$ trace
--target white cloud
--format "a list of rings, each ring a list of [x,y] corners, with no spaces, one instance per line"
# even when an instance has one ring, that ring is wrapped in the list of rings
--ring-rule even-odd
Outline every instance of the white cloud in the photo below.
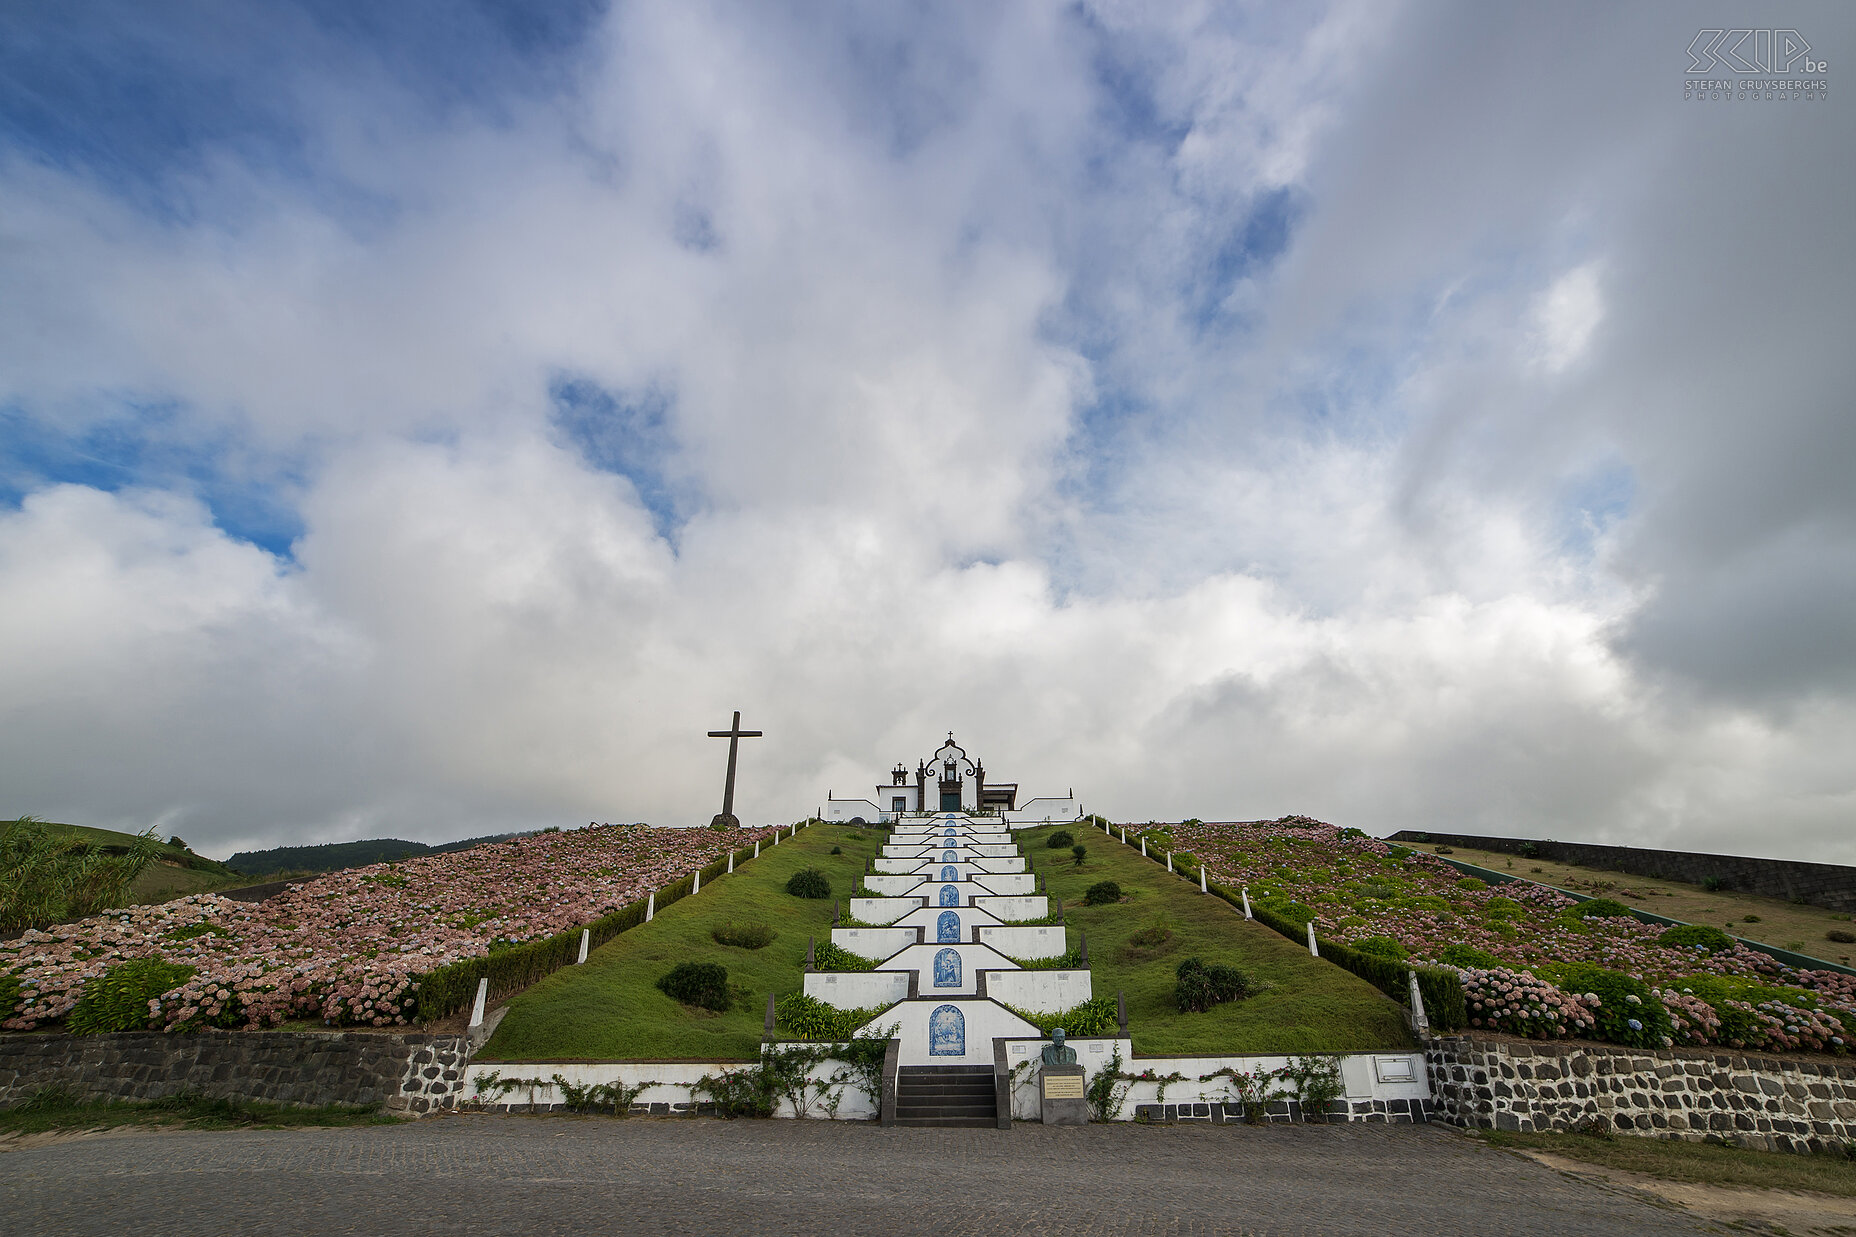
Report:
[[[958,25],[847,11],[834,26],[723,6],[639,4],[614,11],[559,96],[436,122],[377,83],[304,90],[321,170],[392,204],[357,220],[299,182],[225,158],[201,176],[196,217],[157,220],[79,173],[12,161],[1,184],[0,401],[65,428],[121,414],[122,397],[174,405],[179,433],[211,427],[303,473],[290,497],[305,530],[287,562],[234,538],[188,493],[47,486],[0,516],[0,589],[31,602],[0,615],[0,770],[19,810],[113,825],[156,820],[209,848],[386,834],[436,838],[593,818],[699,823],[716,809],[721,747],[702,736],[738,708],[769,737],[743,746],[743,814],[788,819],[922,754],[950,726],[1001,776],[1130,817],[1318,815],[1371,828],[1444,827],[1855,859],[1845,752],[1856,715],[1834,646],[1841,596],[1801,585],[1852,543],[1845,502],[1786,491],[1787,453],[1745,448],[1773,434],[1821,464],[1835,367],[1805,307],[1778,410],[1683,379],[1684,421],[1657,385],[1667,373],[1712,373],[1730,334],[1667,326],[1692,300],[1683,265],[1716,238],[1705,221],[1656,231],[1682,192],[1654,170],[1708,140],[1666,123],[1661,96],[1539,104],[1557,34],[1476,15],[1337,7],[1307,20],[1215,8],[973,11]],[[620,392],[669,393],[659,466],[682,498],[669,542],[629,479],[594,469],[549,422],[548,382],[565,373]],[[1643,479],[1631,510],[1569,549],[1566,487],[1611,459]],[[1216,263],[1282,189],[1293,203],[1285,253]],[[1732,452],[1751,462],[1743,527],[1695,502]],[[1809,597],[1799,657],[1723,654],[1723,639],[1770,648],[1790,598]],[[1447,83],[1411,74],[1422,48],[1463,69]],[[1618,57],[1668,32],[1632,17]],[[1802,127],[1773,133],[1809,148],[1830,140]]]

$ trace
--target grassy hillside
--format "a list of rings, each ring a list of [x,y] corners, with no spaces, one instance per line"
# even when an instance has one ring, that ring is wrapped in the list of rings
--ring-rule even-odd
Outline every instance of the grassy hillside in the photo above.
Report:
[[[1035,869],[1046,877],[1049,894],[1062,897],[1073,944],[1079,931],[1087,934],[1094,993],[1112,995],[1119,989],[1126,995],[1132,1043],[1138,1054],[1282,1053],[1324,1050],[1364,1050],[1413,1044],[1398,1006],[1365,981],[1336,966],[1310,957],[1306,950],[1242,914],[1102,832],[1071,825],[1076,841],[1088,849],[1085,864],[1076,867],[1067,848],[1052,850],[1045,844],[1055,826],[1020,834]],[[1173,999],[1177,964],[1191,956],[1235,966],[1267,987],[1258,995],[1201,1013],[1179,1013]],[[1125,901],[1093,907],[1082,904],[1088,887],[1106,879],[1120,884]],[[1136,945],[1129,938],[1160,925],[1171,930],[1165,942]]]
[[[873,830],[821,825],[810,828],[743,868],[594,951],[586,965],[567,967],[516,996],[482,1058],[517,1061],[694,1059],[745,1060],[757,1055],[767,995],[799,991],[807,934],[828,940],[831,903],[797,899],[783,892],[787,878],[802,866],[818,866],[842,897],[884,836]],[[1026,852],[1065,903],[1074,942],[1078,929],[1088,934],[1095,993],[1126,991],[1134,1048],[1145,1054],[1276,1053],[1410,1045],[1398,1007],[1369,984],[1294,945],[1101,834],[1077,833],[1090,855],[1079,869],[1064,851],[1045,848],[1045,829],[1023,834]],[[1238,965],[1266,987],[1255,997],[1201,1014],[1179,1014],[1173,1002],[1174,971],[1184,957]],[[720,1015],[690,1010],[657,990],[656,980],[681,961],[720,961],[740,991],[735,1007]],[[756,952],[717,944],[712,930],[730,921],[769,924],[780,936]],[[1083,907],[1087,886],[1106,878],[1120,883],[1128,900],[1109,906]],[[1128,939],[1164,916],[1172,928],[1167,941],[1143,949]]]
[[[235,854],[226,862],[229,866],[252,877],[273,878],[283,874],[322,873],[379,863],[394,862],[409,857],[468,849],[483,843],[508,840],[528,834],[506,833],[466,839],[435,845],[399,839],[376,839],[308,846],[281,847]]]
[[[230,865],[195,854],[183,843],[169,841],[161,844],[156,860],[138,875],[130,887],[133,904],[153,904],[189,894],[233,887],[251,882]],[[48,828],[71,836],[87,844],[115,853],[125,853],[135,841],[133,835],[95,827],[48,822]]]
[[[787,880],[802,867],[816,867],[828,877],[835,897],[847,898],[868,857],[879,853],[883,835],[880,831],[819,824],[764,850],[761,856],[661,911],[652,922],[627,931],[590,954],[587,964],[563,968],[513,998],[508,1012],[479,1060],[752,1060],[758,1055],[767,995],[799,991],[808,935],[829,940],[832,901],[795,898],[784,891]],[[658,990],[656,980],[683,961],[717,962],[726,966],[737,993],[733,1008],[721,1014],[684,1007]],[[712,930],[729,922],[767,924],[779,935],[757,951],[717,944]]]

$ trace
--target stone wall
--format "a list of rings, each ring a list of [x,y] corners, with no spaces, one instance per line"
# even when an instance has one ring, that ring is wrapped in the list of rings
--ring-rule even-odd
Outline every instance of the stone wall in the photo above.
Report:
[[[35,1033],[0,1035],[0,1109],[21,1103],[43,1088],[61,1087],[85,1097],[142,1101],[190,1091],[211,1097],[294,1105],[374,1105],[417,1112],[453,1106],[469,1058],[465,1037],[409,1033],[319,1032],[205,1032],[195,1034],[136,1032],[87,1036]]]
[[[1432,1092],[1431,1119],[1461,1126],[1525,1131],[1562,1131],[1588,1125],[1629,1134],[1697,1140],[1712,1136],[1767,1150],[1814,1150],[1826,1144],[1856,1144],[1856,1066],[1828,1060],[1798,1060],[1727,1051],[1683,1050],[1654,1051],[1597,1044],[1512,1041],[1457,1036],[1432,1039],[1426,1049]]]
[[[1647,877],[1698,883],[1712,877],[1734,890],[1807,903],[1843,912],[1856,912],[1856,867],[1830,864],[1592,844],[1401,830],[1385,840],[1402,843],[1427,842],[1522,855],[1524,846],[1535,848],[1527,854],[1554,861]]]

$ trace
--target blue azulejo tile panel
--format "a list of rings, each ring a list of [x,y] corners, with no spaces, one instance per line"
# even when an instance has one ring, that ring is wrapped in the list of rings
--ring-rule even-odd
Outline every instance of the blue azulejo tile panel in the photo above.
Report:
[[[945,907],[952,907],[960,905],[959,891],[953,884],[946,884],[941,887],[938,898],[938,905]]]
[[[941,911],[937,919],[937,943],[958,943],[961,939],[961,922],[956,912],[952,910]]]
[[[962,962],[960,953],[952,948],[944,948],[936,952],[933,961],[933,986],[939,988],[948,987],[959,988],[962,982]]]
[[[945,1004],[936,1008],[930,1016],[928,1030],[929,1056],[965,1056],[964,1015],[956,1005]]]
[[[959,880],[959,873],[956,867],[952,866],[943,866],[940,870],[939,879],[945,882]]]

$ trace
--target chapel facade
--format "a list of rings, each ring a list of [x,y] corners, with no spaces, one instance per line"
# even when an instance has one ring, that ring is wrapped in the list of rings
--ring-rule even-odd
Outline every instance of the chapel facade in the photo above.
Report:
[[[909,815],[952,812],[1001,817],[1009,821],[1071,819],[1081,814],[1072,792],[1060,797],[1042,797],[1020,804],[1018,783],[990,780],[982,760],[969,755],[951,733],[929,758],[918,760],[913,769],[899,760],[869,797],[840,798],[828,792],[828,806],[819,813],[822,819],[841,821],[894,822]]]

